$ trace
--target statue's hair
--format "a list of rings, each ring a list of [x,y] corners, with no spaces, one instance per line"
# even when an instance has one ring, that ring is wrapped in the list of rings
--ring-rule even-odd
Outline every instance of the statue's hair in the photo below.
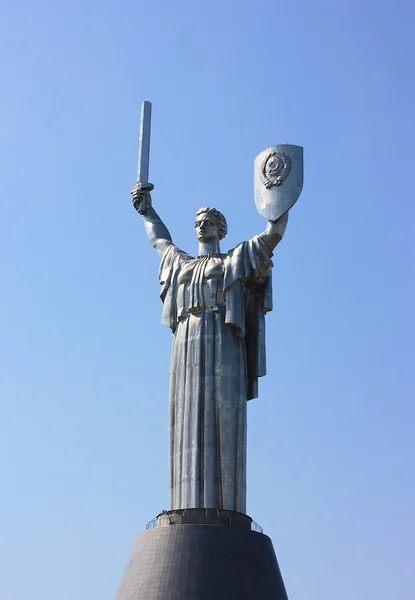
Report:
[[[226,219],[222,213],[214,208],[210,207],[202,207],[197,211],[196,217],[202,214],[208,213],[216,222],[218,226],[218,231],[220,241],[226,236],[228,228]]]

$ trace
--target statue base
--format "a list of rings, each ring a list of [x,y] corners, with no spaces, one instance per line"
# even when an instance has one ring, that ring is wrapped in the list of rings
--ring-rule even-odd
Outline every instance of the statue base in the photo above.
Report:
[[[150,524],[148,529],[138,535],[118,592],[115,600],[288,600],[272,543],[269,537],[260,532],[251,530],[252,519],[246,515],[230,511],[211,509],[182,509],[162,513]]]

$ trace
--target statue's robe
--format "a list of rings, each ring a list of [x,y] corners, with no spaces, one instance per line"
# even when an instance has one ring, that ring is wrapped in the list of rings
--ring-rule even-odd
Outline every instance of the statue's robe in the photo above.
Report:
[[[170,490],[170,509],[207,507],[246,512],[246,418],[247,400],[257,397],[258,377],[265,375],[265,313],[272,310],[272,288],[271,283],[272,251],[260,235],[247,242],[243,242],[227,254],[212,255],[193,258],[172,244],[163,253],[160,269],[161,297],[163,304],[162,323],[170,327],[174,335],[170,373],[169,438]]]

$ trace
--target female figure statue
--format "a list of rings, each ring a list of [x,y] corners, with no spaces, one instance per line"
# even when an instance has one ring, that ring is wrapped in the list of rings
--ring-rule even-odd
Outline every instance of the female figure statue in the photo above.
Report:
[[[171,328],[174,335],[170,371],[169,430],[170,509],[191,508],[212,508],[225,509],[246,513],[246,470],[247,400],[257,397],[257,379],[265,374],[265,313],[272,309],[271,275],[273,250],[283,237],[288,218],[288,212],[276,221],[269,221],[265,231],[222,255],[219,243],[227,233],[226,218],[214,208],[201,208],[196,214],[195,229],[199,244],[198,257],[192,257],[173,244],[170,233],[152,206],[150,193],[137,186],[132,189],[134,207],[143,217],[146,234],[161,258],[160,272],[161,296],[163,303],[162,322]]]

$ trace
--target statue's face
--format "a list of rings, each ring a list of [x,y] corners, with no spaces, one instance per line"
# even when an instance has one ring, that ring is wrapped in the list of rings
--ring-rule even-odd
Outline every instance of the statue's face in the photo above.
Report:
[[[218,225],[214,218],[208,213],[203,213],[196,216],[195,227],[197,237],[200,242],[208,242],[214,239],[217,239],[219,235]]]

